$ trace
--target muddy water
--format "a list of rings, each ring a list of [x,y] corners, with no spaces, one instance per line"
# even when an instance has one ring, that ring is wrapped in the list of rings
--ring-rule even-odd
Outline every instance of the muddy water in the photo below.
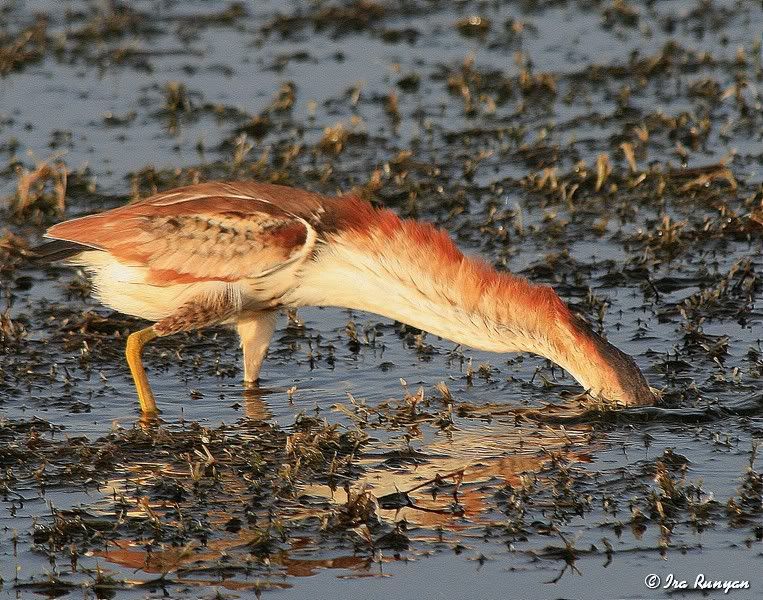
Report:
[[[646,576],[749,581],[749,588],[708,597],[759,598],[763,484],[755,444],[763,433],[761,290],[762,7],[759,2],[580,2],[269,2],[240,4],[181,2],[9,2],[0,7],[0,182],[5,237],[0,242],[3,312],[0,324],[0,571],[2,596],[272,596],[548,598],[668,597],[644,586]],[[538,358],[478,353],[367,314],[325,309],[300,310],[297,323],[283,315],[257,391],[243,390],[235,337],[222,329],[158,341],[145,355],[162,414],[160,427],[136,427],[136,402],[122,354],[125,335],[143,324],[101,308],[87,297],[87,282],[71,269],[30,265],[24,249],[38,242],[46,225],[190,181],[236,177],[272,181],[328,192],[359,186],[375,202],[446,227],[466,251],[550,285],[637,362],[664,397],[659,407],[616,412],[587,409],[568,395],[579,391],[571,379]],[[43,162],[53,166],[34,181],[28,202],[18,204],[19,178]],[[64,215],[57,214],[55,185],[67,171]]]

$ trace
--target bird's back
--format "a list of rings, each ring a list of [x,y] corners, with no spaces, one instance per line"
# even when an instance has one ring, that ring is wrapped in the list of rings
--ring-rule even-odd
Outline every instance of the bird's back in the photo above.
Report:
[[[38,255],[51,260],[67,259],[92,273],[95,293],[101,302],[118,311],[151,320],[164,318],[195,297],[226,296],[243,308],[259,303],[274,305],[292,284],[292,269],[311,253],[317,238],[316,227],[325,211],[326,198],[310,192],[276,185],[251,182],[195,184],[158,194],[108,211],[59,223],[48,230],[45,236],[53,240],[39,249]]]

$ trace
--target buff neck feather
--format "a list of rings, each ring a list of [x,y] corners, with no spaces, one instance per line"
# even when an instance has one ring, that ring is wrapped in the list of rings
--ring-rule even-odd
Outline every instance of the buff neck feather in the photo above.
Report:
[[[592,331],[572,313],[550,287],[533,285],[522,278],[496,271],[484,262],[463,256],[445,233],[429,225],[385,216],[384,226],[349,229],[335,234],[304,272],[302,282],[293,299],[295,305],[336,306],[375,313],[470,347],[491,352],[530,352],[547,358],[567,371],[590,393],[624,404],[644,404],[651,393],[635,363]],[[629,390],[627,382],[634,383],[636,390]]]

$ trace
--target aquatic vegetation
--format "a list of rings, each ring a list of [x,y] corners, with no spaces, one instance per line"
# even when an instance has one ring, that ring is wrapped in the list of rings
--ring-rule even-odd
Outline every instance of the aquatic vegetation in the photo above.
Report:
[[[21,69],[28,64],[32,64],[41,60],[47,51],[48,41],[47,30],[48,22],[44,17],[38,16],[33,25],[13,34],[3,33],[0,37],[0,77],[9,75],[10,73]]]
[[[16,166],[17,182],[16,194],[10,199],[10,209],[15,217],[23,217],[39,220],[42,215],[55,214],[62,215],[65,209],[67,184],[69,173],[64,161],[52,159],[38,162],[35,168],[30,170],[21,165]]]

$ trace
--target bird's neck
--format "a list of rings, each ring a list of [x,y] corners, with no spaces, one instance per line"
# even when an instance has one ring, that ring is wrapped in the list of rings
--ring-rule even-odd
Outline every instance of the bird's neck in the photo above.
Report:
[[[338,246],[324,252],[314,266],[314,273],[307,271],[302,287],[309,288],[313,300],[305,303],[344,307],[379,314],[457,343],[483,350],[501,352],[516,350],[506,336],[506,328],[488,308],[491,303],[498,300],[496,290],[484,289],[462,288],[458,282],[448,280],[440,274],[431,256],[422,256],[425,260],[414,262],[399,254],[400,248],[391,247],[380,253],[370,253],[356,247]],[[534,340],[517,331],[522,340],[522,350]]]
[[[497,272],[483,262],[465,257],[444,233],[430,226],[410,221],[398,221],[396,230],[373,229],[347,232],[329,239],[314,261],[305,267],[297,304],[345,307],[379,314],[464,345],[492,352],[530,352],[546,357],[563,368],[588,390],[603,391],[613,371],[605,363],[592,370],[597,360],[589,334],[550,287],[532,285],[522,278]]]

